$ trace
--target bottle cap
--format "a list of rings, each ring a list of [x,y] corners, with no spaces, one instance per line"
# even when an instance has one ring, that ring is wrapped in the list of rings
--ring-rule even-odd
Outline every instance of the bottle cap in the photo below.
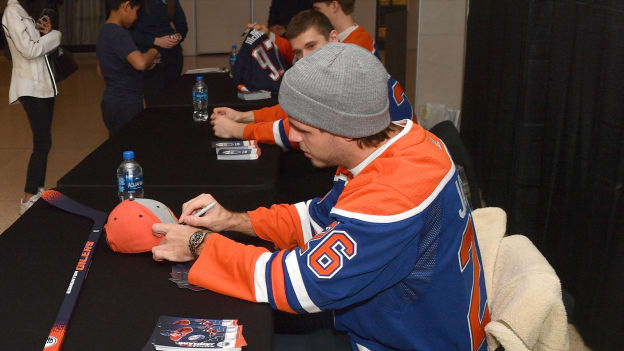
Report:
[[[127,160],[129,159],[133,159],[134,157],[134,152],[132,151],[124,151],[123,154],[123,158]]]
[[[196,81],[203,81],[203,76],[197,76],[196,79]]]
[[[237,45],[232,45],[232,48],[235,49],[237,48]]]

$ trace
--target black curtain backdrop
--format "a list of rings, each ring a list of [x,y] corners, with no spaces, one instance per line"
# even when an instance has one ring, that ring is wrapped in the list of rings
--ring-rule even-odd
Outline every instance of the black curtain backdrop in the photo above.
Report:
[[[570,320],[576,324],[588,345],[597,350],[624,349],[624,152],[624,0],[481,0],[470,1],[461,136],[471,152],[487,205],[503,207],[508,213],[508,232],[526,234],[537,245],[556,270],[565,288],[575,297],[575,308]]]

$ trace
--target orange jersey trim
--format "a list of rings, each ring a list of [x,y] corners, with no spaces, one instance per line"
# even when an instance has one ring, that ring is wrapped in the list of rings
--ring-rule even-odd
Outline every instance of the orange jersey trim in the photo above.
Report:
[[[276,34],[275,35],[274,42],[277,46],[280,53],[286,61],[286,62],[289,66],[293,64],[294,54],[292,47],[289,40],[283,37]]]
[[[282,121],[285,135],[288,136],[290,127],[289,118],[285,118],[274,122],[265,122],[251,123],[246,125],[243,132],[243,140],[255,140],[261,143],[273,145],[278,145],[284,149],[288,149],[288,146],[281,144],[288,142],[291,148],[295,149],[299,149],[298,143],[294,143],[283,139],[280,134],[278,121]]]
[[[345,211],[364,214],[374,214],[378,216],[387,216],[399,214],[416,207],[430,197],[443,178],[447,176],[453,165],[452,161],[440,139],[417,124],[412,124],[410,131],[391,145],[372,162],[365,167],[345,188],[338,200],[335,207]],[[419,187],[407,186],[413,183],[412,177],[419,177]],[[403,150],[413,150],[405,155]],[[402,197],[396,197],[397,193],[406,195]],[[414,148],[418,148],[418,152],[413,152]],[[393,188],[402,190],[395,192]]]
[[[197,285],[222,294],[250,301],[256,302],[254,278],[255,264],[259,257],[269,251],[263,248],[242,244],[215,233],[207,238],[200,256],[190,269],[188,279],[191,284]]]
[[[297,247],[305,247],[302,227],[300,218],[297,210],[294,205],[281,204],[274,205],[269,209],[262,207],[252,211],[247,212],[250,217],[252,226],[257,236],[265,240],[273,242],[279,249],[287,249],[291,250]]]
[[[253,111],[254,117],[254,122],[270,122],[285,118],[289,115],[282,109],[280,104],[269,107],[267,107]]]
[[[273,136],[273,124],[276,122],[259,122],[255,123],[251,123],[246,125],[243,131],[243,140],[255,140],[261,143],[267,144],[274,145],[276,144]]]
[[[284,280],[285,276],[283,266],[283,258],[285,251],[280,251],[271,262],[271,281],[273,296],[276,307],[280,310],[292,313],[296,313],[295,312],[288,303],[286,295],[286,288]]]
[[[372,53],[374,53],[375,48],[374,47],[374,41],[371,35],[365,31],[362,26],[359,26],[341,42],[348,43],[357,45],[362,47],[366,49]]]

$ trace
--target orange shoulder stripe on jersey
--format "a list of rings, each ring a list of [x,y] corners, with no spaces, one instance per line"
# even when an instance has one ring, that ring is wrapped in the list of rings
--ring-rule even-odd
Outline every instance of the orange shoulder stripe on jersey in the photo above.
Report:
[[[372,37],[359,25],[348,37],[344,39],[343,43],[348,43],[357,45],[362,47],[366,49],[371,52],[374,50],[374,41]]]
[[[252,226],[257,236],[265,240],[273,242],[278,248],[291,250],[297,247],[304,247],[305,245],[301,223],[298,212],[294,205],[281,204],[274,205],[269,209],[262,207],[252,211],[248,211]]]
[[[276,34],[274,40],[278,48],[278,50],[286,61],[286,62],[289,66],[293,64],[294,53],[292,49],[292,47],[289,41],[285,38]]]
[[[442,142],[432,134],[426,131],[420,126],[413,124],[410,131],[404,135],[374,160],[355,177],[348,183],[335,206],[340,210],[367,215],[384,216],[392,216],[412,210],[428,199],[441,183],[447,181],[453,168],[453,164]],[[414,174],[419,175],[416,182]]]
[[[207,238],[200,256],[190,269],[188,279],[191,284],[197,285],[222,294],[246,300],[256,302],[254,278],[255,264],[260,255],[268,251],[264,248],[241,244],[216,233]]]
[[[286,295],[285,276],[283,266],[283,258],[285,251],[281,251],[276,255],[271,263],[271,280],[274,302],[278,309],[286,312],[295,313],[288,303]]]
[[[267,107],[256,110],[254,110],[254,122],[270,122],[285,118],[288,116],[284,110],[283,110],[279,104],[269,107]]]

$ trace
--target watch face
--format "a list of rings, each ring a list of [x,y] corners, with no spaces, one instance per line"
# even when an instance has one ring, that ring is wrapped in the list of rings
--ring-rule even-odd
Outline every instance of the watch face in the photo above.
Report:
[[[196,250],[203,240],[206,234],[206,232],[200,231],[193,233],[190,238],[189,243],[189,250],[194,257],[198,257]]]

